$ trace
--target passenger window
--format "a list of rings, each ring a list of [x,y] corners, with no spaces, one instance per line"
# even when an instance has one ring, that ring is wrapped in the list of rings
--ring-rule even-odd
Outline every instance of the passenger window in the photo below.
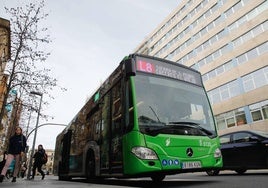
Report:
[[[233,140],[235,143],[248,142],[251,136],[249,133],[238,133],[233,135]]]
[[[220,143],[223,144],[227,144],[231,142],[230,135],[226,135],[221,137],[220,138]]]

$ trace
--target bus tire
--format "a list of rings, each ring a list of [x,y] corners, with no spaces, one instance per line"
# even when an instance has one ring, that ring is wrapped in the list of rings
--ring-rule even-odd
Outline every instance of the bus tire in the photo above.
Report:
[[[58,180],[63,181],[70,181],[71,179],[71,177],[67,176],[63,176],[59,175],[58,178]]]
[[[165,176],[164,174],[154,174],[156,175],[152,175],[151,178],[153,182],[162,182],[160,181],[164,180]]]
[[[247,170],[248,169],[238,169],[234,171],[236,172],[236,173],[240,175],[244,174]]]
[[[91,151],[90,151],[87,156],[87,161],[86,172],[86,176],[87,180],[91,180],[95,178],[95,160],[94,153]]]
[[[208,170],[206,171],[207,175],[211,176],[215,176],[219,174],[220,170]]]

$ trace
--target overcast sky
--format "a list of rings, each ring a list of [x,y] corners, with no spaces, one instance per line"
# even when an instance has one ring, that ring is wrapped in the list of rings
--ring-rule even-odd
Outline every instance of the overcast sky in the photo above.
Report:
[[[57,123],[68,124],[84,104],[86,100],[90,96],[118,65],[121,60],[127,55],[131,53],[179,4],[180,0],[45,0],[45,10],[49,15],[47,23],[51,37],[53,41],[48,47],[48,51],[51,51],[51,55],[47,61],[53,72],[53,76],[59,80],[58,84],[68,89],[65,93],[54,91],[55,100],[51,101],[49,106],[43,112],[55,118],[49,122]],[[56,136],[65,127],[53,126],[44,126],[38,130],[36,145],[43,144],[45,148],[54,149]],[[12,7],[23,6],[22,2],[35,2],[27,0],[0,0],[0,17],[8,19],[3,7]],[[32,138],[29,138],[28,145],[32,146]],[[41,119],[39,124],[48,123]]]

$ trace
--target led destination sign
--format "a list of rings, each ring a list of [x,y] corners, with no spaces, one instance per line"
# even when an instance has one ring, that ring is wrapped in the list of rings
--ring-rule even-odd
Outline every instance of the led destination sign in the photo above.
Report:
[[[200,74],[196,72],[185,68],[178,65],[174,65],[169,63],[163,62],[156,60],[139,57],[137,57],[136,66],[137,70],[140,71],[148,73],[160,75],[176,79],[181,80],[195,84],[202,85]]]

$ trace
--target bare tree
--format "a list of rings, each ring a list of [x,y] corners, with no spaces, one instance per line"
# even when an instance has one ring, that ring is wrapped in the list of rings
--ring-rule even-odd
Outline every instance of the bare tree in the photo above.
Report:
[[[7,63],[5,71],[8,73],[9,77],[7,85],[7,93],[4,97],[4,104],[8,104],[10,102],[9,94],[13,91],[15,91],[16,95],[22,102],[23,110],[32,109],[32,106],[37,106],[38,102],[29,97],[30,92],[33,91],[44,94],[50,98],[54,97],[50,94],[51,90],[58,87],[64,91],[65,89],[57,85],[57,80],[50,75],[51,70],[45,66],[46,60],[50,54],[46,49],[47,44],[51,42],[47,27],[43,27],[42,23],[47,18],[48,14],[44,10],[45,5],[44,0],[37,2],[28,4],[24,7],[10,8],[5,8],[6,12],[10,15],[11,31],[11,59]],[[0,121],[1,123],[3,118],[5,105],[3,105],[0,114]],[[42,103],[48,104],[47,100]]]

